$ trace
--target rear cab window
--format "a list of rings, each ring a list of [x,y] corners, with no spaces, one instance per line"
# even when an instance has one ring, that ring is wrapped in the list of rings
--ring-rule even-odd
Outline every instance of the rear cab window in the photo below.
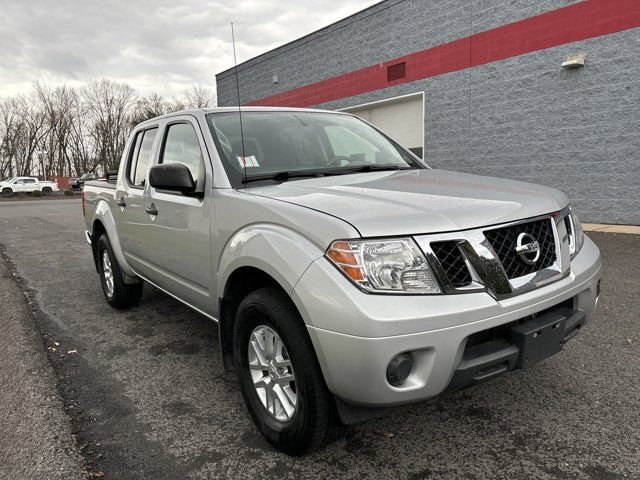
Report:
[[[131,187],[139,188],[143,188],[145,184],[147,173],[151,158],[154,141],[159,128],[155,127],[137,133],[131,150],[127,172],[127,179]]]

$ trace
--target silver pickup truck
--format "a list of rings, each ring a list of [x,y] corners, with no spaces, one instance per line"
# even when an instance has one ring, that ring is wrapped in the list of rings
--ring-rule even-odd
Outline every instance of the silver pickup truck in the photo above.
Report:
[[[302,109],[220,108],[179,112],[144,122],[135,128],[125,149],[116,182],[87,182],[83,196],[87,235],[107,302],[115,308],[133,307],[141,300],[143,281],[155,286],[218,323],[221,354],[226,368],[235,371],[246,405],[259,430],[276,448],[293,455],[311,451],[336,437],[344,427],[399,405],[431,398],[449,390],[460,389],[533,364],[554,354],[585,325],[595,308],[600,291],[601,259],[598,248],[582,231],[579,220],[563,192],[532,184],[432,169],[406,149],[368,123],[348,114]]]

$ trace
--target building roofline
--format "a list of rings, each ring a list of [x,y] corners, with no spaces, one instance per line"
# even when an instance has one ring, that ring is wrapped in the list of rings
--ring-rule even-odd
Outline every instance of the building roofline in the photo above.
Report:
[[[369,17],[370,15],[394,6],[407,0],[380,0],[375,3],[352,14],[311,32],[274,48],[242,62],[237,65],[239,72],[250,65],[246,64],[256,65],[269,58],[261,58],[267,56],[271,58],[291,49],[289,47],[296,48],[297,44],[301,45],[311,41],[311,37],[317,38],[319,33],[330,29],[345,21],[345,26],[338,27],[342,28]],[[215,78],[224,78],[234,73],[236,67],[234,66],[215,74]],[[355,17],[374,9],[376,10],[368,15],[355,19]],[[389,5],[381,9],[375,8],[385,3],[389,3]],[[277,52],[282,49],[284,52]]]

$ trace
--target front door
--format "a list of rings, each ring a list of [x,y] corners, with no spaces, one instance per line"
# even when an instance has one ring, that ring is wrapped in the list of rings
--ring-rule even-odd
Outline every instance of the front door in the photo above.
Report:
[[[25,190],[24,179],[18,179],[14,181],[12,186],[11,187],[14,193],[19,193],[24,191]]]
[[[211,196],[204,194],[207,175],[211,170],[199,125],[191,116],[182,116],[171,120],[164,129],[158,157],[158,164],[179,163],[188,167],[199,191],[203,194],[196,196],[187,196],[180,193],[156,190],[149,185],[145,207],[147,214],[145,244],[146,249],[145,258],[148,262],[146,266],[150,279],[160,286],[192,305],[207,313],[213,313],[214,302],[210,295],[212,288],[212,270],[210,236],[212,210]]]

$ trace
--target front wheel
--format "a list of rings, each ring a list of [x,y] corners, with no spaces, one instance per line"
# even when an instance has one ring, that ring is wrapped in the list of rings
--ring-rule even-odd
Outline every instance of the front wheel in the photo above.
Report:
[[[11,188],[6,188],[2,189],[2,195],[5,197],[11,197],[13,194],[13,192]]]
[[[98,271],[100,276],[103,292],[108,303],[113,307],[117,309],[125,309],[137,305],[142,297],[143,287],[142,282],[133,284],[128,284],[124,282],[123,275],[106,234],[103,234],[99,237],[97,246],[98,262]]]
[[[277,288],[263,288],[249,294],[240,304],[234,325],[234,357],[238,380],[245,402],[256,425],[265,439],[278,449],[290,455],[299,455],[315,450],[339,437],[344,428],[339,421],[332,396],[325,384],[309,335],[299,314],[287,296]]]

